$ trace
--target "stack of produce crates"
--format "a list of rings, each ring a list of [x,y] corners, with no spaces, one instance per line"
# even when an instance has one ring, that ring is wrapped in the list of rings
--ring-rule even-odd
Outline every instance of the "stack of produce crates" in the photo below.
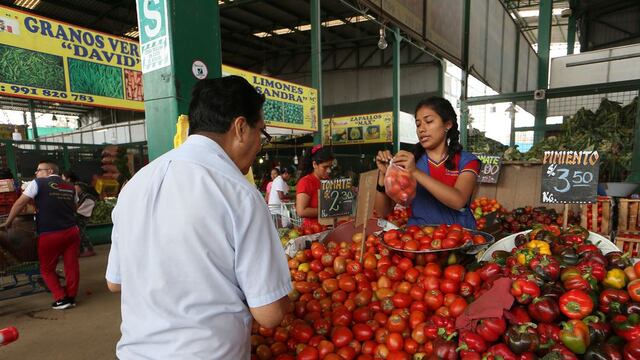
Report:
[[[640,257],[640,228],[639,215],[640,199],[620,199],[618,209],[618,227],[615,242],[616,246],[623,252],[630,252],[632,257]]]
[[[15,190],[14,183],[12,179],[4,179],[0,181],[0,215],[8,215],[12,206],[18,198],[18,194]]]
[[[598,196],[596,203],[590,204],[583,204],[580,206],[581,214],[581,221],[580,225],[588,230],[599,234],[609,238],[613,229],[613,201],[611,197],[605,196]]]

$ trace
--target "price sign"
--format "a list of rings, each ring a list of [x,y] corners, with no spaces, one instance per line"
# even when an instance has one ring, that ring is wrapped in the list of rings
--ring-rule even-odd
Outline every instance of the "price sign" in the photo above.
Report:
[[[502,161],[500,156],[497,156],[485,154],[475,154],[483,164],[478,175],[477,182],[482,183],[492,183],[494,184],[498,182]]]
[[[597,151],[545,151],[543,162],[543,166],[541,186],[541,203],[592,203],[596,201],[599,170],[599,155]]]
[[[355,194],[352,189],[351,179],[347,178],[342,178],[338,179],[321,181],[321,185],[319,201],[319,218],[327,218],[344,216],[348,216],[352,215],[355,196]]]

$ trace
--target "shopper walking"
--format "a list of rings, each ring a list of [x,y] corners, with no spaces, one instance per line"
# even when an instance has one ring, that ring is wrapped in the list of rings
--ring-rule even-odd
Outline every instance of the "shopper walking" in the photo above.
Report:
[[[117,357],[122,360],[149,359],[249,359],[251,350],[250,337],[252,318],[265,327],[272,328],[280,323],[289,304],[287,295],[292,287],[285,256],[263,196],[244,179],[262,146],[271,139],[266,132],[262,109],[264,98],[245,79],[235,76],[199,81],[194,88],[189,109],[189,137],[181,146],[156,159],[137,173],[122,191],[112,215],[113,223],[112,243],[106,275],[108,287],[113,291],[121,291],[122,335],[117,345]]]
[[[74,184],[77,196],[77,200],[76,220],[80,233],[80,257],[88,257],[96,255],[91,242],[86,233],[86,227],[91,217],[99,196],[95,190],[87,184],[80,181],[77,175],[71,171],[65,171],[61,174],[63,180]]]
[[[52,308],[58,310],[74,307],[79,284],[79,273],[78,252],[80,241],[79,229],[76,225],[75,213],[76,209],[75,204],[76,194],[74,185],[65,181],[60,177],[58,166],[52,162],[45,161],[39,163],[35,173],[36,179],[32,181],[11,208],[8,218],[1,226],[7,229],[11,226],[15,218],[30,200],[34,200],[37,208],[36,219],[36,224],[38,235],[38,253],[41,274],[54,299]],[[60,284],[56,270],[59,256],[63,257],[66,286]]]

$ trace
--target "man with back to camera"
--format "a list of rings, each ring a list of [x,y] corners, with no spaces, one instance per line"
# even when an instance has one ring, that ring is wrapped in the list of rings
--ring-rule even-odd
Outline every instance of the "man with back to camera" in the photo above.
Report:
[[[38,236],[38,255],[41,274],[54,299],[52,308],[56,310],[66,309],[74,306],[79,284],[79,264],[78,260],[80,239],[79,230],[76,224],[75,216],[76,208],[75,202],[76,196],[74,185],[63,180],[59,174],[59,168],[55,163],[47,161],[40,161],[35,172],[36,179],[32,180],[23,193],[16,201],[10,211],[8,218],[0,227],[7,228],[11,226],[15,218],[30,200],[34,200],[37,208],[36,225]],[[59,256],[63,257],[66,286],[61,286],[56,271]]]
[[[265,129],[262,110],[264,98],[244,79],[236,75],[216,79],[202,80],[195,85],[189,109],[189,137],[181,146],[156,159],[136,174],[123,189],[112,214],[113,222],[112,244],[106,273],[107,285],[112,292],[121,291],[122,336],[117,345],[117,355],[120,360],[149,359],[249,359],[252,316],[263,326],[271,328],[279,325],[289,304],[287,295],[292,288],[285,256],[264,200],[256,188],[247,182],[244,177],[262,147],[270,138]]]

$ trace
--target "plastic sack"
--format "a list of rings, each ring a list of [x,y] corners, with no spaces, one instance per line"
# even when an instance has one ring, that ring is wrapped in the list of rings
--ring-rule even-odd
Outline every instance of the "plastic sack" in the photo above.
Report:
[[[415,197],[417,182],[415,178],[404,169],[396,165],[395,165],[392,160],[387,169],[384,180],[385,192],[393,201],[404,206],[408,206]]]

